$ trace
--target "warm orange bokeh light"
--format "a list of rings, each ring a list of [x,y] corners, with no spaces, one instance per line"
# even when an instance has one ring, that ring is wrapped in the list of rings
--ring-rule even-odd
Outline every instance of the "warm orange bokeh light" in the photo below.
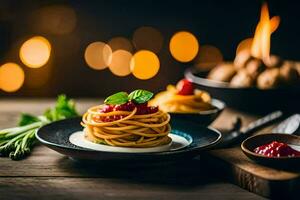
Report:
[[[265,2],[262,6],[260,20],[256,28],[255,34],[253,40],[251,51],[252,56],[263,60],[266,62],[268,62],[270,58],[270,54],[271,34],[274,31],[278,28],[280,22],[280,18],[278,17],[273,17],[270,21],[270,18],[267,4]]]
[[[250,52],[251,51],[251,47],[253,42],[253,38],[249,38],[242,40],[238,45],[236,51],[236,55],[240,52],[246,50]]]
[[[109,45],[113,52],[117,50],[124,50],[128,52],[133,52],[133,46],[132,44],[127,38],[123,37],[114,37],[116,38],[112,38],[108,43],[108,45]]]
[[[112,51],[110,47],[106,44],[102,42],[93,42],[86,48],[84,56],[85,58],[86,63],[92,68],[96,70],[100,70],[104,69],[110,64],[112,55]]]
[[[156,54],[150,51],[146,50],[142,50],[134,54],[131,60],[130,67],[133,74],[136,78],[144,80],[149,79],[153,77],[158,73],[160,66],[160,62]]]
[[[202,45],[197,56],[195,60],[195,67],[199,68],[200,69],[209,69],[215,66],[219,63],[223,61],[223,56],[221,52],[217,47],[210,45]]]
[[[198,52],[199,48],[199,44],[197,38],[191,33],[184,31],[180,31],[182,32],[178,32],[174,35],[172,37],[170,41],[170,46],[169,44],[170,51],[173,57],[177,60],[181,62],[188,62],[194,59]]]
[[[51,46],[49,42],[46,38],[39,36],[35,36],[24,42],[20,49],[19,53],[21,61],[27,66],[33,68],[37,68],[41,67],[47,63],[50,57],[51,51]]]
[[[133,43],[136,49],[139,50],[147,50],[151,51],[155,53],[160,53],[158,52],[162,49],[163,43],[163,37],[162,33],[158,30],[152,27],[146,26],[142,27],[141,27],[136,30],[135,31],[133,35]]]
[[[130,63],[132,58],[132,54],[130,52],[123,50],[118,50],[114,52],[113,51],[111,63],[109,64],[109,68],[112,73],[118,76],[126,76],[130,74],[131,72],[130,67]]]
[[[20,89],[24,82],[25,76],[23,69],[18,65],[14,63],[6,63],[0,67],[0,88],[3,90],[7,92],[14,92]]]

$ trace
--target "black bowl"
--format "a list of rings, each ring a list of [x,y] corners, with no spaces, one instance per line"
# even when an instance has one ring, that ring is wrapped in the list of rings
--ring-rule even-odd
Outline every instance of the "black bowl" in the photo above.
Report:
[[[241,147],[242,151],[251,159],[257,162],[267,165],[276,167],[277,166],[286,167],[290,166],[295,167],[295,164],[299,166],[300,162],[300,157],[289,157],[285,156],[281,157],[269,157],[255,153],[253,151],[256,147],[270,143],[274,141],[276,141],[294,145],[300,145],[300,137],[298,136],[287,134],[273,133],[269,133],[271,134],[266,134],[256,135],[248,138],[242,142]]]
[[[207,71],[200,71],[194,68],[190,68],[185,71],[185,77],[195,84],[198,88],[206,91],[216,98],[223,100],[230,107],[236,108],[245,111],[259,113],[264,114],[271,111],[281,109],[279,110],[287,111],[291,112],[300,111],[300,107],[296,105],[300,102],[300,85],[298,84],[294,86],[262,90],[255,87],[247,88],[238,88],[230,87],[228,83],[215,81],[206,78],[208,73]]]
[[[207,126],[213,122],[220,114],[224,109],[226,106],[224,102],[220,100],[216,99],[212,99],[211,104],[213,105],[214,109],[206,111],[201,111],[197,113],[169,113],[171,116],[172,120],[180,120],[192,122],[196,123],[203,126]]]

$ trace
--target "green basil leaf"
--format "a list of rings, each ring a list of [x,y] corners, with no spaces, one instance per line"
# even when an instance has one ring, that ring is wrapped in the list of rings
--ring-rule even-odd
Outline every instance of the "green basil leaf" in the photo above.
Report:
[[[131,100],[132,100],[137,103],[140,104],[148,102],[153,96],[153,93],[146,90],[144,90],[138,89],[140,90],[136,90],[130,93],[128,97],[130,101]]]
[[[128,94],[125,92],[119,92],[117,93],[112,95],[106,98],[104,102],[106,104],[112,105],[123,104],[127,102],[128,102],[129,98],[128,100]]]

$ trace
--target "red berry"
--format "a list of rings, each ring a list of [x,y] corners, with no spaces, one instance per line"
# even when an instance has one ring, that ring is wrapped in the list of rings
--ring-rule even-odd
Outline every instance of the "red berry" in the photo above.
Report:
[[[194,93],[194,87],[192,83],[186,79],[184,79],[180,80],[177,84],[176,87],[178,91],[178,93],[176,94],[183,95],[193,95]]]
[[[114,108],[114,106],[112,105],[105,105],[100,111],[100,112],[105,113],[112,112]]]
[[[138,108],[137,107],[137,111],[136,114],[141,115],[148,113],[147,112],[147,110],[146,109]]]
[[[149,103],[145,102],[147,103],[140,104],[136,104],[137,112],[137,114],[143,115],[141,114],[147,114],[148,110],[148,106],[146,105]]]
[[[139,108],[147,108],[148,104],[148,102],[144,102],[146,103],[139,104],[135,104],[136,107]]]
[[[148,104],[147,102],[142,104],[136,104],[130,101],[126,103],[118,105],[105,105],[100,111],[100,112],[105,113],[115,111],[133,111],[136,107],[137,109],[137,110],[136,114],[141,115],[146,114],[150,114],[158,112],[158,107],[156,106],[148,106]],[[126,116],[120,115],[116,115],[112,116],[109,116],[95,117],[94,121],[110,122],[114,121],[119,120],[125,117]]]
[[[125,106],[121,105],[117,105],[114,107],[114,111],[123,111]]]
[[[148,107],[148,113],[150,114],[158,112],[158,106],[152,106]]]
[[[135,109],[136,105],[134,103],[130,101],[130,102],[127,103],[127,111],[133,111]]]
[[[114,108],[115,111],[130,111],[134,110],[135,106],[136,107],[134,103],[130,102],[127,102],[127,103],[119,105],[116,105]]]

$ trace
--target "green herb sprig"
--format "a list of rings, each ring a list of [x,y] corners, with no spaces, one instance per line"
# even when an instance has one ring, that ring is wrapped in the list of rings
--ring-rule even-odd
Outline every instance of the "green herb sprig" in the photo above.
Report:
[[[143,90],[139,89],[134,91],[129,94],[125,92],[119,92],[114,94],[110,96],[105,99],[104,103],[110,105],[115,105],[127,103],[129,101],[134,101],[135,103],[142,104],[147,102],[153,97],[153,93],[146,90]]]
[[[75,106],[74,102],[66,97],[65,95],[59,95],[57,99],[55,107],[47,110],[43,115],[39,116],[34,116],[26,113],[22,114],[19,122],[17,127],[0,130],[0,156],[9,156],[13,160],[19,160],[25,158],[30,153],[37,141],[35,137],[35,133],[43,126],[49,123],[60,120],[73,117],[78,116]]]

